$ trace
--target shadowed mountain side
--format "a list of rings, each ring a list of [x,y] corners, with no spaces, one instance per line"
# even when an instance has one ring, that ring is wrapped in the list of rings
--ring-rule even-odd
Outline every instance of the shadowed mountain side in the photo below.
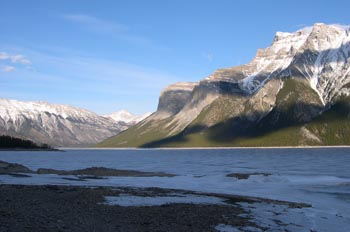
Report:
[[[156,146],[161,140],[162,144],[175,140],[184,139],[189,136],[197,134],[202,136],[196,137],[197,142],[192,142],[185,146],[223,146],[221,143],[227,143],[227,135],[233,133],[235,136],[242,135],[248,130],[254,130],[265,117],[271,117],[272,119],[268,121],[272,123],[277,119],[282,122],[288,119],[288,114],[293,113],[293,120],[305,122],[319,114],[322,109],[320,100],[317,94],[314,90],[310,88],[306,82],[299,79],[290,79],[285,81],[283,88],[279,90],[280,82],[276,80],[266,84],[267,89],[256,93],[249,97],[229,94],[221,96],[203,110],[183,131],[172,136],[168,134],[173,125],[171,124],[172,118],[157,121],[156,123],[152,122],[148,122],[142,123],[100,144],[102,146],[117,146],[121,147],[125,146],[138,147]],[[294,95],[288,92],[292,89],[297,89],[302,91],[297,91]],[[219,133],[226,136],[215,136]],[[306,102],[311,102],[310,107]],[[269,97],[271,94],[275,100]],[[226,144],[225,146],[231,146],[231,144]],[[298,104],[294,105],[295,100]],[[303,109],[301,113],[299,109]],[[221,142],[217,139],[225,141]],[[279,91],[276,96],[276,91]],[[182,143],[185,144],[187,140]]]
[[[115,146],[120,147],[138,147],[144,144],[165,138],[171,136],[170,132],[178,125],[176,118],[176,116],[171,116],[164,119],[160,119],[146,120],[131,128],[130,129],[120,133],[119,135],[112,137],[97,145],[103,147],[111,147]],[[229,118],[238,113],[243,109],[239,108],[237,112],[236,108],[240,106],[245,104],[248,100],[247,96],[243,96],[228,94],[216,100],[214,105],[218,107],[217,109],[213,108],[209,108],[214,104],[211,104],[202,111],[198,117],[194,117],[194,121],[190,120],[192,124],[196,123],[202,125],[204,120],[207,127],[215,124],[219,121],[223,121],[227,118]],[[271,107],[270,104],[264,103],[269,108]],[[232,112],[227,110],[227,108],[233,109]],[[207,111],[213,115],[206,115]],[[274,86],[275,89],[278,90],[278,86]],[[259,111],[258,107],[253,111]],[[226,112],[221,112],[226,109]],[[221,109],[222,106],[225,109]],[[278,83],[279,86],[279,80]]]
[[[138,147],[143,144],[147,143],[151,141],[159,140],[167,136],[167,132],[162,128],[167,128],[167,124],[171,121],[168,119],[164,119],[162,120],[158,120],[156,124],[153,124],[153,121],[149,122],[142,122],[132,127],[128,130],[122,132],[115,136],[111,137],[100,143],[94,146],[101,147]]]
[[[307,129],[322,140],[323,145],[350,145],[350,96],[341,96],[333,106],[327,111],[323,113],[323,114],[316,118],[311,122],[307,124]]]
[[[175,146],[281,146],[307,144],[314,145],[322,143],[313,134],[306,129],[301,129],[303,125],[322,113],[324,109],[319,100],[317,93],[303,82],[298,79],[286,79],[283,87],[277,95],[275,107],[269,112],[255,112],[248,114],[244,112],[240,115],[228,119],[209,127],[201,123],[197,119],[182,132],[174,136],[142,145],[142,147]],[[204,110],[198,118],[205,118],[208,116]],[[211,106],[209,112],[215,111]],[[221,111],[226,110],[223,107]],[[220,102],[219,106],[223,105]]]
[[[275,116],[275,111],[273,111],[262,121],[253,123],[246,117],[241,117],[233,118],[209,128],[199,125],[187,128],[182,132],[177,135],[142,145],[141,147],[147,148],[154,147],[175,147],[228,146],[287,146],[310,145],[350,145],[350,112],[349,99],[345,100],[341,100],[321,115],[308,122],[296,121],[284,121],[286,115],[281,114],[281,120],[271,121]],[[311,108],[318,107],[313,105],[302,105],[302,107]],[[294,107],[300,107],[297,103]]]
[[[291,128],[300,127],[306,123],[302,121],[290,121],[284,120],[290,116],[287,113],[283,112],[278,113],[278,118],[275,119],[276,111],[272,111],[260,122],[251,121],[251,118],[257,115],[240,116],[229,119],[227,121],[220,123],[208,128],[206,125],[196,125],[190,126],[177,135],[142,145],[141,147],[158,147],[185,146],[189,147],[204,146],[242,146],[245,140],[249,141],[250,139],[268,137],[272,134],[281,131],[290,131]],[[269,141],[266,138],[266,144],[259,144],[259,146],[268,146],[274,143],[276,145],[297,145],[298,142],[291,144],[293,137],[298,136],[293,134],[285,134],[277,141]],[[318,108],[314,105],[306,105],[301,103],[291,106],[291,108]],[[251,144],[252,147],[257,145]]]

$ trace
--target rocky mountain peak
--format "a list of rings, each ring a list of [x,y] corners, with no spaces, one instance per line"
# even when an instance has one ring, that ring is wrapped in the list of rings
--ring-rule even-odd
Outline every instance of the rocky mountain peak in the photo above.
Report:
[[[329,25],[318,23],[313,26],[313,27],[311,32],[303,48],[308,50],[320,52],[328,50],[333,49],[339,48],[344,41],[348,35],[347,34],[347,30],[343,27],[335,25]]]
[[[242,90],[249,94],[252,94],[259,90],[266,82],[276,77],[285,78],[288,76],[297,76],[305,79],[309,81],[310,85],[319,95],[324,104],[328,103],[334,95],[330,91],[337,90],[347,81],[347,66],[346,61],[349,56],[349,38],[348,27],[336,25],[329,25],[318,23],[313,26],[305,28],[292,33],[286,33],[280,32],[276,33],[273,43],[268,47],[264,49],[259,49],[255,57],[249,64],[242,67],[243,78],[241,77],[239,82]],[[325,83],[335,82],[342,83],[335,88]],[[337,80],[335,76],[345,76],[344,80]],[[333,76],[331,80],[328,79]]]

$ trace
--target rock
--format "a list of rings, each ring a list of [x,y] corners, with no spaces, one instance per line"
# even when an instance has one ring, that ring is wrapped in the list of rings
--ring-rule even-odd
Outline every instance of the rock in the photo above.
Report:
[[[40,168],[35,172],[24,166],[20,164],[4,162],[5,161],[0,161],[0,174],[7,174],[18,177],[30,177],[30,176],[19,174],[17,173],[27,173],[46,174],[69,175],[78,175],[77,179],[73,179],[71,180],[83,181],[89,179],[103,179],[103,176],[122,176],[143,177],[173,177],[177,175],[161,172],[146,172],[131,170],[121,170],[102,167],[93,167],[84,169],[74,170],[58,170],[54,169]]]
[[[273,174],[267,173],[231,173],[226,175],[228,177],[233,177],[240,180],[242,179],[246,180],[244,179],[248,179],[251,177],[249,176],[257,175],[266,176],[264,177],[269,176]]]
[[[61,170],[50,169],[40,168],[37,170],[37,174],[48,174],[69,175],[88,175],[88,177],[84,178],[83,177],[80,179],[91,179],[93,178],[98,179],[98,177],[103,176],[123,176],[144,177],[155,177],[153,176],[162,177],[174,177],[175,175],[162,172],[144,172],[132,170],[120,170],[102,167],[93,167],[89,168],[69,171]]]
[[[189,83],[176,83],[172,85],[169,86],[163,90],[159,98],[159,102],[157,110],[158,113],[163,115],[172,116],[178,113],[186,104],[191,98],[191,95],[194,88],[194,87],[199,84],[195,83],[187,82]]]
[[[4,161],[0,161],[0,174],[18,173],[34,173],[33,171],[26,167],[20,164],[14,163],[9,163]]]

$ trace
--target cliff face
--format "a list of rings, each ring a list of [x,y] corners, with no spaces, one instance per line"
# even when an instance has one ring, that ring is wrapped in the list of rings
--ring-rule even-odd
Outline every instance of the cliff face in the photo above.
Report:
[[[197,84],[195,83],[176,83],[174,84],[169,86],[165,89],[162,92],[160,96],[157,111],[158,114],[164,114],[164,117],[167,117],[175,115],[181,111],[182,109],[192,97],[192,92],[194,88]]]
[[[213,74],[197,83],[187,83],[176,84],[165,89],[161,95],[157,112],[138,125],[102,143],[101,146],[242,146],[327,144],[347,143],[346,136],[350,131],[333,131],[335,136],[330,143],[329,137],[331,132],[322,129],[327,124],[338,122],[328,121],[330,114],[333,121],[334,112],[343,119],[343,115],[337,110],[341,101],[342,112],[347,112],[346,100],[350,94],[350,42],[349,27],[334,25],[318,24],[311,27],[305,28],[293,33],[287,33],[277,32],[271,45],[264,49],[259,49],[251,62],[245,65],[217,70]],[[347,120],[340,120],[344,123],[343,128],[347,128]]]

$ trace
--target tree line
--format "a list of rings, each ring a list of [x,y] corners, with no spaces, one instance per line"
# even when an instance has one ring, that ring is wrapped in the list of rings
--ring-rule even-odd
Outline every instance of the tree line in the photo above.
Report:
[[[0,138],[0,149],[13,149],[17,148],[22,149],[51,149],[53,148],[46,144],[41,144],[39,145],[29,140],[19,138],[3,135],[1,135]]]

